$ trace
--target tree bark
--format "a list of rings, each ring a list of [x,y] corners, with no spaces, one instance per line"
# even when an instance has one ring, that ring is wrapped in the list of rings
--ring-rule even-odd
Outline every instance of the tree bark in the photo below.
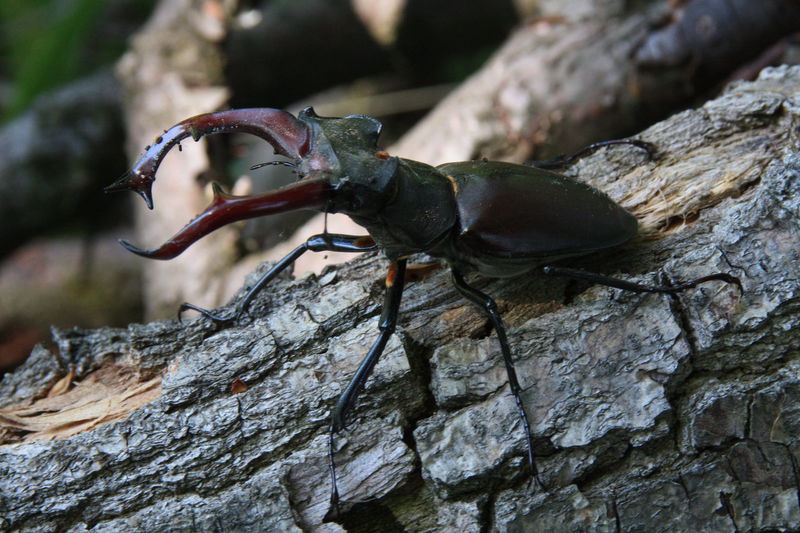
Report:
[[[329,509],[326,429],[333,404],[376,336],[385,261],[372,253],[316,277],[277,280],[256,299],[246,318],[219,329],[203,319],[132,324],[127,329],[55,330],[56,351],[38,347],[27,364],[0,384],[6,444],[0,447],[0,530],[11,531],[742,531],[800,529],[798,442],[800,403],[798,371],[800,210],[800,67],[767,69],[756,82],[734,84],[718,99],[659,123],[638,135],[658,148],[658,158],[649,161],[637,150],[617,146],[574,164],[569,173],[600,187],[641,218],[642,236],[614,251],[571,261],[572,265],[647,283],[676,283],[723,270],[740,277],[744,290],[716,281],[673,297],[633,294],[531,275],[509,280],[475,280],[501,306],[522,385],[545,493],[531,486],[519,420],[507,386],[498,344],[482,313],[455,295],[445,270],[407,287],[399,326],[358,403],[350,428],[335,439],[344,515],[337,524],[321,522]]]
[[[124,107],[127,130],[127,151],[132,161],[140,156],[143,149],[167,128],[189,116],[219,110],[227,102],[229,90],[222,84],[224,62],[219,44],[227,29],[228,16],[222,10],[227,3],[204,2],[200,0],[176,0],[160,3],[148,22],[132,41],[130,49],[119,61],[117,71],[125,93]],[[231,228],[221,230],[189,250],[168,267],[163,262],[149,262],[144,268],[145,317],[165,316],[168,309],[174,309],[175,302],[218,299],[220,291],[219,273],[233,263],[235,235]],[[209,196],[204,177],[210,170],[205,138],[199,141],[182,143],[182,157],[167,157],[161,166],[154,192],[157,209],[149,212],[142,203],[136,202],[136,241],[146,247],[164,239],[191,219],[207,205]]]
[[[694,0],[686,7],[684,2],[587,2],[583,0],[536,1],[536,19],[518,29],[479,71],[466,80],[393,147],[396,154],[436,164],[485,157],[519,162],[530,158],[541,159],[576,150],[592,142],[630,135],[690,105],[712,88],[721,88],[723,81],[744,73],[761,50],[800,28],[797,3],[778,0],[754,4],[745,0]],[[761,57],[756,73],[783,52],[773,51],[769,60]]]

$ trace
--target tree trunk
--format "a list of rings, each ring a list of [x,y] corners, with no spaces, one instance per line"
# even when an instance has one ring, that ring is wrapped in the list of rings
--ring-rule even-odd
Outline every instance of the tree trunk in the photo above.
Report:
[[[136,160],[147,145],[172,125],[190,116],[219,110],[227,103],[229,90],[222,84],[224,59],[219,48],[219,42],[225,35],[227,17],[221,4],[199,0],[161,1],[149,21],[131,42],[130,50],[119,61],[117,71],[125,93],[124,107],[127,129],[127,150],[131,160]],[[153,186],[157,209],[149,212],[141,202],[136,203],[136,242],[146,246],[161,241],[192,218],[208,204],[209,196],[203,176],[209,173],[209,160],[205,138],[198,142],[182,143],[182,157],[173,156],[165,159],[159,171],[158,182]],[[233,261],[235,236],[231,228],[217,232],[179,258],[169,267],[161,262],[148,262],[144,269],[145,316],[162,316],[178,302],[216,299],[221,290],[219,276]]]
[[[673,297],[633,294],[531,275],[509,280],[475,280],[480,288],[496,297],[508,327],[546,493],[531,485],[521,428],[506,381],[498,345],[482,313],[455,295],[445,270],[408,286],[398,328],[358,403],[350,427],[335,440],[343,514],[338,524],[321,522],[329,509],[326,429],[333,404],[376,335],[385,261],[373,253],[332,269],[318,279],[277,280],[257,298],[245,319],[219,329],[205,319],[131,324],[127,329],[55,330],[56,352],[39,346],[26,365],[0,383],[6,444],[0,447],[0,529],[7,531],[746,531],[800,529],[797,462],[800,391],[798,276],[800,189],[800,67],[766,70],[756,82],[734,84],[718,99],[653,126],[638,136],[658,147],[658,157],[650,162],[638,150],[617,146],[580,161],[569,172],[601,188],[641,218],[641,237],[610,252],[571,261],[574,266],[648,283],[676,283],[722,270],[740,277],[744,290],[716,281]]]

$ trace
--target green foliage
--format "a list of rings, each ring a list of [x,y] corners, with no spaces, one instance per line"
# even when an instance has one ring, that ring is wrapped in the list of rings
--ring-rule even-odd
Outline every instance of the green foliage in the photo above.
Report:
[[[461,83],[468,77],[479,69],[496,51],[496,46],[492,45],[479,48],[475,50],[450,55],[444,60],[440,70],[442,78],[445,81]]]
[[[11,93],[1,117],[7,120],[26,108],[38,94],[92,71],[116,58],[124,47],[124,36],[116,42],[103,35],[103,18],[109,10],[109,6],[117,3],[104,0],[0,0],[0,31],[3,35],[2,50],[2,69],[11,80]],[[149,11],[152,1],[131,1],[127,8]]]

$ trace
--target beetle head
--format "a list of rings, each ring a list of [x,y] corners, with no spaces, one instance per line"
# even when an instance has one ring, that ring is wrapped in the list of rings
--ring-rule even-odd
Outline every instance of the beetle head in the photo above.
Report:
[[[377,143],[382,127],[381,121],[364,115],[353,115],[342,118],[321,117],[315,114],[313,108],[307,107],[298,115],[298,119],[308,125],[311,134],[309,151],[297,167],[302,180],[323,178],[330,183],[333,190],[326,211],[358,216],[369,216],[379,211],[392,194],[393,178],[397,170],[398,160],[379,150]]]
[[[159,259],[170,259],[178,255],[199,238],[231,222],[259,216],[301,209],[307,209],[367,216],[379,210],[391,192],[392,177],[397,165],[397,159],[384,156],[376,148],[381,126],[380,122],[367,116],[351,116],[343,118],[325,118],[317,116],[311,108],[304,109],[297,118],[282,110],[266,108],[232,110],[195,116],[179,123],[160,135],[126,175],[108,187],[104,191],[132,190],[142,196],[149,208],[153,208],[152,187],[158,167],[170,149],[189,136],[198,141],[204,135],[227,132],[242,132],[257,135],[270,143],[278,154],[290,158],[300,177],[299,182],[273,192],[249,196],[229,196],[215,186],[212,204],[161,247],[144,251],[120,240],[126,248],[142,256]]]

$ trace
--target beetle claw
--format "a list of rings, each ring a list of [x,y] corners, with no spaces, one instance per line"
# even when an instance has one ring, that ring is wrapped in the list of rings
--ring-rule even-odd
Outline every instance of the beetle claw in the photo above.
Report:
[[[131,189],[143,197],[149,208],[153,208],[151,188],[159,165],[171,148],[190,136],[196,141],[205,135],[226,132],[241,132],[248,133],[261,137],[271,144],[277,153],[297,161],[309,152],[310,135],[308,126],[287,112],[275,109],[241,109],[198,115],[185,120],[177,124],[157,137],[152,145],[146,147],[145,152],[128,173],[111,185],[105,188],[105,193]]]
[[[178,319],[179,323],[182,323],[182,316],[185,311],[190,310],[196,311],[213,322],[217,325],[223,325],[234,321],[241,316],[241,311],[237,309],[231,316],[225,317],[215,314],[208,310],[189,303],[182,303],[178,311]]]
[[[146,203],[148,208],[152,210],[153,208],[152,185],[154,181],[154,177],[145,175],[134,171],[129,171],[114,183],[108,186],[103,189],[105,193],[127,190],[132,190],[141,196]]]
[[[125,248],[129,251],[140,256],[145,257],[152,257],[154,251],[150,250],[142,249],[135,246],[123,239],[118,239],[118,242]]]

